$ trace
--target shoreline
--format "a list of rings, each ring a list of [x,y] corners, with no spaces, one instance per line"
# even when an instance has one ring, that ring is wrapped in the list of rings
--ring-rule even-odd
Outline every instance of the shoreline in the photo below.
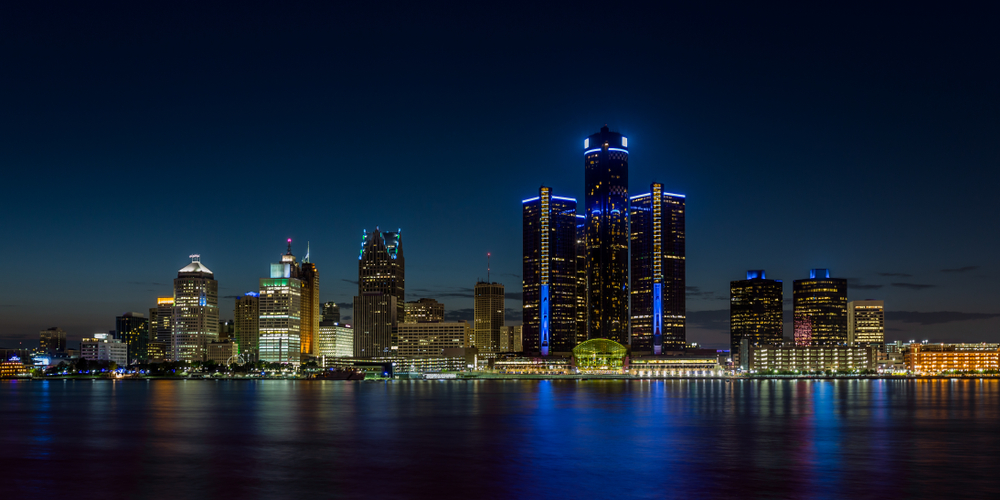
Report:
[[[87,376],[63,376],[1,379],[5,381],[30,381],[35,382],[67,380],[92,381],[127,381],[131,382],[164,380],[201,381],[250,381],[279,380],[309,382],[419,382],[462,381],[466,382],[485,381],[532,381],[557,380],[594,381],[598,380],[619,381],[671,381],[680,380],[703,381],[726,381],[801,380],[839,380],[852,381],[887,380],[1000,380],[1000,374],[959,374],[957,375],[929,375],[923,376],[901,375],[847,376],[829,376],[825,375],[807,376],[684,376],[662,377],[638,377],[618,375],[553,375],[473,376],[439,379],[380,378],[361,380],[338,380],[289,377],[125,377],[118,378]]]

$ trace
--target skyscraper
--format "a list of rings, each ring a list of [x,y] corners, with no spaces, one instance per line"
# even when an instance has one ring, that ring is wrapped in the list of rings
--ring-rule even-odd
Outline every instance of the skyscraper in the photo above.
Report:
[[[131,365],[139,362],[143,362],[148,359],[149,327],[148,319],[143,314],[136,312],[128,312],[120,316],[116,317],[116,333],[115,337],[127,346],[127,364]]]
[[[258,292],[248,292],[244,295],[236,299],[234,313],[234,332],[237,345],[238,353],[243,362],[254,362],[258,360],[259,346],[259,320],[260,313]]]
[[[341,323],[341,314],[339,305],[334,302],[327,302],[322,304],[321,308],[322,310],[322,315],[321,322]]]
[[[436,300],[428,298],[422,298],[416,301],[407,302],[404,304],[405,318],[402,322],[410,323],[440,321],[444,321],[444,305]]]
[[[742,339],[748,339],[748,346],[779,345],[783,343],[783,281],[766,279],[764,270],[747,271],[746,280],[731,281],[730,315],[731,335],[731,353],[734,363],[739,366],[744,363],[738,359]]]
[[[680,350],[686,346],[685,319],[686,315],[685,280],[685,228],[684,224],[685,196],[664,192],[662,184],[652,183],[649,193],[632,197],[630,206],[631,244],[631,346],[634,351],[660,353],[664,350]]]
[[[588,337],[589,328],[588,321],[587,264],[586,227],[586,216],[577,212],[576,216],[576,286],[576,317],[577,331],[574,346],[586,341]]]
[[[174,296],[172,314],[171,350],[173,359],[180,361],[205,361],[208,343],[217,339],[219,315],[218,304],[218,284],[212,272],[200,262],[200,255],[190,255],[192,262],[180,270],[174,282]]]
[[[309,250],[307,244],[307,253],[301,264],[299,277],[303,285],[302,295],[301,330],[300,334],[301,342],[301,352],[305,354],[316,354],[316,336],[318,332],[320,320],[319,281],[319,274],[315,264],[310,261]]]
[[[591,135],[584,141],[585,189],[589,324],[589,338],[607,338],[623,344],[628,343],[629,310],[628,293],[629,261],[628,257],[629,241],[628,218],[628,164],[629,156],[627,138],[604,126],[599,133]]]
[[[366,230],[363,235],[361,251],[359,255],[359,293],[354,298],[354,356],[359,357],[383,357],[393,355],[393,351],[397,348],[396,329],[400,319],[404,317],[405,289],[405,262],[400,232],[381,232],[377,227],[370,236]]]
[[[874,347],[880,352],[885,352],[884,301],[880,300],[856,300],[848,303],[848,344],[869,347]]]
[[[157,300],[157,307],[151,311],[156,310],[155,316],[151,313],[150,333],[151,337],[151,341],[159,342],[165,345],[167,350],[171,352],[166,356],[172,359],[172,353],[171,346],[172,342],[173,320],[172,316],[173,314],[174,297],[159,297]]]
[[[66,332],[60,328],[57,327],[53,327],[48,329],[40,331],[40,350],[50,354],[66,351]]]
[[[846,344],[848,340],[847,313],[847,279],[830,278],[829,269],[811,269],[809,279],[797,280],[793,281],[793,324],[795,344],[800,346],[823,345],[837,345]]]
[[[477,282],[474,288],[474,314],[475,346],[481,354],[489,356],[501,352],[501,339],[500,335],[501,329],[504,325],[505,290],[503,285],[495,282]]]
[[[522,200],[523,226],[522,240],[523,248],[522,274],[523,280],[523,351],[528,354],[539,353],[544,356],[557,352],[570,352],[577,342],[579,332],[577,310],[579,285],[577,271],[577,234],[576,199],[553,196],[551,188],[542,186],[539,190],[539,196]]]
[[[259,359],[263,361],[298,365],[301,361],[301,332],[302,282],[298,278],[298,264],[291,252],[291,240],[289,240],[287,253],[281,256],[281,261],[271,265],[270,278],[260,278],[259,307]]]

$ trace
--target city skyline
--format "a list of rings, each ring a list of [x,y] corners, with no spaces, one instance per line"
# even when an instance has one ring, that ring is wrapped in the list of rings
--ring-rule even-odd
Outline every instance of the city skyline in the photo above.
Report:
[[[629,193],[646,193],[652,181],[687,197],[687,340],[709,345],[728,346],[728,285],[754,268],[785,282],[784,297],[792,298],[791,283],[820,267],[848,280],[848,300],[885,300],[886,340],[1000,341],[1000,313],[992,286],[1000,267],[986,257],[1000,245],[990,187],[997,185],[996,57],[971,29],[954,29],[957,17],[937,17],[941,30],[898,22],[893,9],[829,12],[807,33],[745,6],[708,14],[692,6],[641,16],[622,14],[618,43],[596,43],[578,27],[593,22],[582,10],[564,25],[519,18],[527,36],[447,45],[453,70],[421,56],[448,36],[470,35],[461,24],[436,36],[414,31],[426,14],[414,11],[376,18],[352,11],[337,14],[357,27],[333,34],[318,24],[278,17],[273,35],[237,31],[224,37],[182,10],[163,13],[140,34],[117,15],[74,7],[42,27],[30,22],[8,25],[0,36],[19,52],[3,52],[3,63],[17,77],[0,83],[13,100],[4,116],[0,159],[14,189],[0,204],[12,218],[3,225],[2,259],[33,264],[12,266],[0,295],[0,347],[38,341],[38,331],[56,326],[68,332],[69,343],[113,328],[117,315],[146,310],[171,292],[170,281],[192,254],[201,254],[219,282],[219,313],[231,320],[235,297],[258,289],[259,270],[274,259],[276,241],[310,242],[311,258],[323,274],[319,301],[342,304],[346,318],[355,289],[357,236],[366,227],[403,228],[407,235],[408,299],[437,298],[451,319],[472,319],[474,283],[486,275],[484,254],[492,253],[492,280],[506,285],[509,324],[520,323],[521,200],[547,185],[562,196],[586,200],[579,156],[582,141],[604,124],[629,138]],[[611,56],[628,70],[608,82],[579,79],[585,59]],[[273,196],[274,177],[292,171],[294,194],[264,213],[252,205]],[[352,36],[364,45],[377,39],[379,25],[401,27],[397,35],[358,51],[333,51]],[[142,199],[127,202],[110,191],[124,181],[143,187]],[[204,200],[179,203],[195,178]],[[518,134],[518,157],[502,155],[512,131]],[[763,32],[796,36],[796,44],[777,43]],[[530,72],[541,85],[523,88],[517,83]],[[784,337],[791,337],[791,303],[786,306]],[[391,87],[402,66],[413,78]],[[126,227],[140,232],[142,238],[119,238]],[[105,54],[83,64],[79,53]],[[422,154],[432,144],[448,154]],[[856,27],[846,39],[837,26]],[[183,232],[166,223],[184,221]],[[257,67],[285,68],[261,74]]]

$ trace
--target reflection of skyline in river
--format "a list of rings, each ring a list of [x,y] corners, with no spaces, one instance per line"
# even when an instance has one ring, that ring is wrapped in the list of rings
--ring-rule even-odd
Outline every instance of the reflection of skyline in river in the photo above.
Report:
[[[594,381],[530,381],[347,383],[336,381],[53,381],[0,384],[0,445],[6,452],[4,473],[15,479],[12,492],[25,495],[70,490],[78,498],[98,498],[102,492],[125,498],[204,497],[274,498],[310,495],[400,498],[431,494],[463,498],[733,496],[840,498],[947,496],[950,488],[978,495],[997,493],[995,458],[1000,439],[993,430],[1000,414],[1000,382],[971,380],[890,381],[829,380],[815,381]]]

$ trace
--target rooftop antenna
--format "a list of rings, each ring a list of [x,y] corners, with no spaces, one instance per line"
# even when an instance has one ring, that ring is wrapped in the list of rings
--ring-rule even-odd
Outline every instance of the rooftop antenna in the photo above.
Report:
[[[488,260],[487,277],[488,275],[487,282],[488,283],[490,283],[490,258],[491,254],[489,251],[487,254]]]
[[[288,243],[287,255],[292,255],[291,244],[292,241],[290,237],[287,241]]]

